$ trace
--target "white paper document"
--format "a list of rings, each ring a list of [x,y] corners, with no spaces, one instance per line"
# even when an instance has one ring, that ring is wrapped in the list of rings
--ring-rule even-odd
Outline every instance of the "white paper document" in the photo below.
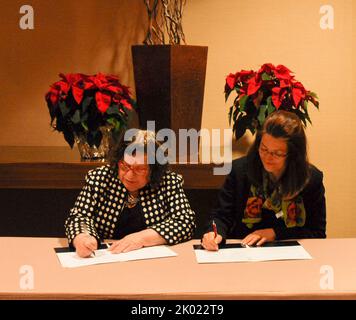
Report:
[[[135,250],[125,253],[120,253],[118,254],[112,253],[106,249],[108,248],[100,249],[95,251],[95,256],[86,258],[82,258],[77,255],[76,252],[70,252],[68,248],[56,248],[55,250],[59,260],[62,266],[68,268],[72,268],[97,264],[102,264],[116,262],[121,262],[135,260],[149,259],[158,258],[178,256],[175,252],[166,246],[162,245],[158,246],[147,247]]]
[[[270,243],[264,246],[258,247],[244,247],[240,244],[227,244],[217,251],[210,251],[202,249],[202,247],[198,245],[194,246],[195,255],[198,263],[217,263],[240,262],[272,261],[277,260],[297,260],[312,259],[309,253],[296,241],[288,241],[284,242]]]

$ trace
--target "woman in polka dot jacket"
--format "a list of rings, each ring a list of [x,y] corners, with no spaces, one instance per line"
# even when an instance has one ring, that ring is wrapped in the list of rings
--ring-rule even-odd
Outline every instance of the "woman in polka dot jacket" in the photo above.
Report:
[[[65,228],[70,246],[75,248],[78,255],[82,257],[90,256],[102,239],[120,239],[112,243],[110,250],[114,253],[126,252],[144,247],[165,244],[173,245],[190,239],[193,235],[195,228],[195,213],[191,209],[183,189],[183,180],[181,176],[167,170],[167,164],[161,164],[157,161],[151,161],[152,156],[156,159],[160,145],[152,131],[135,130],[132,141],[125,141],[115,148],[111,154],[109,164],[89,171],[85,179],[85,185],[81,191],[65,223]]]

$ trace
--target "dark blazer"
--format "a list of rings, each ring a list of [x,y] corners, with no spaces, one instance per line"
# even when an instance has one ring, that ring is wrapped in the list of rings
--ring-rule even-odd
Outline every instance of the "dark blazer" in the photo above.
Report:
[[[103,239],[112,239],[118,223],[118,217],[124,208],[128,193],[122,182],[118,178],[116,173],[107,165],[93,170],[89,171],[85,179],[86,182],[77,199],[65,223],[65,229],[70,245],[75,237],[80,233],[84,232],[84,228],[99,241]],[[182,187],[183,183],[183,177],[167,170],[160,184],[157,188],[152,188],[149,184],[139,191],[140,204],[146,226],[154,230],[162,236],[166,240],[168,244],[176,244],[190,239],[194,233],[195,227],[195,213],[191,209],[188,201]]]
[[[211,219],[205,231],[212,231],[211,223],[213,219],[217,226],[218,233],[224,238],[243,238],[255,230],[267,228],[273,228],[276,234],[276,240],[304,238],[325,238],[326,223],[325,190],[323,184],[323,174],[314,166],[310,165],[311,175],[308,183],[300,194],[302,196],[306,213],[306,219],[304,227],[297,227],[287,228],[283,219],[276,218],[274,212],[267,209],[262,209],[262,218],[261,222],[257,223],[250,229],[242,222],[251,184],[247,175],[248,162],[246,156],[232,161],[232,169],[218,195],[218,205],[211,211]]]

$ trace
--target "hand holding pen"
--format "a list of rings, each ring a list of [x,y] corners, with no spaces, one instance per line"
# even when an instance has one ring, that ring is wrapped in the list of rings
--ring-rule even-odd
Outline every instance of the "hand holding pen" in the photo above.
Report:
[[[218,233],[217,226],[214,220],[212,222],[212,229],[213,231],[205,233],[202,239],[201,244],[206,250],[214,251],[218,251],[219,247],[219,242],[220,244],[222,240],[222,236],[219,234]]]
[[[78,234],[73,240],[73,244],[79,257],[94,257],[95,255],[95,251],[97,248],[97,241],[95,237],[91,236],[86,225],[82,222],[81,227],[82,233]]]
[[[213,219],[212,224],[214,234],[214,238],[218,237],[217,236],[217,227],[214,220]]]

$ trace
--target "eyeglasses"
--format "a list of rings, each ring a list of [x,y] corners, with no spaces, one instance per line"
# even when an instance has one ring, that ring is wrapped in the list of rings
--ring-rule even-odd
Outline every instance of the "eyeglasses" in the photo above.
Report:
[[[280,159],[285,158],[288,154],[289,153],[284,153],[280,151],[269,151],[266,147],[261,144],[260,143],[259,151],[261,155],[265,155],[269,154],[275,159]]]
[[[118,164],[119,164],[119,169],[123,171],[122,172],[126,173],[130,170],[132,170],[133,173],[138,176],[142,176],[146,174],[148,170],[148,166],[142,167],[144,166],[135,166],[127,164],[125,161],[121,160]]]

